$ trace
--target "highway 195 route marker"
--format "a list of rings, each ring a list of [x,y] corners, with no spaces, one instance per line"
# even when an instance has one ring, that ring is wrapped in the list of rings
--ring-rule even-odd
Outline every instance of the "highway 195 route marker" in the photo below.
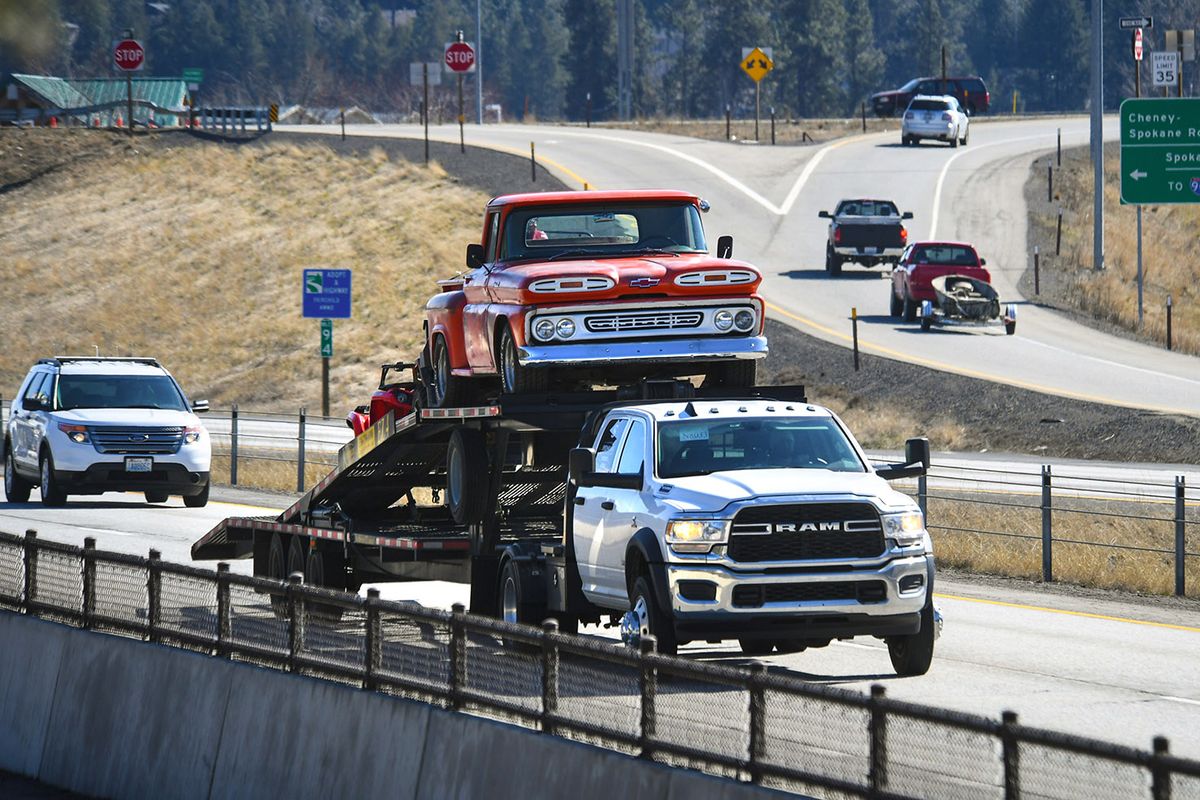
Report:
[[[1200,98],[1145,98],[1141,99],[1125,99],[1120,107],[1121,143],[1121,169],[1120,192],[1122,204],[1146,205],[1200,203]]]

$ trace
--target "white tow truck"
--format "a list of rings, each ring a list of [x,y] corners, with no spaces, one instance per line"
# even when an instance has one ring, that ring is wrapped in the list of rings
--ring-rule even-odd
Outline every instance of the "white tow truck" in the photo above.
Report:
[[[471,584],[471,611],[534,624],[553,616],[566,631],[582,622],[618,624],[628,644],[652,633],[661,652],[672,653],[689,641],[737,640],[745,653],[794,652],[861,635],[885,639],[895,670],[905,676],[927,672],[941,623],[932,601],[934,566],[931,542],[917,504],[886,481],[925,473],[930,459],[927,439],[909,439],[904,464],[873,465],[836,414],[807,402],[802,387],[694,389],[688,382],[664,380],[616,391],[537,396],[503,395],[496,405],[464,409],[419,409],[397,420],[389,413],[343,450],[336,469],[278,519],[227,519],[192,547],[194,559],[254,557],[254,573],[279,578],[299,570],[312,582],[354,591],[364,581],[443,579]],[[413,500],[418,487],[434,490],[435,503]]]

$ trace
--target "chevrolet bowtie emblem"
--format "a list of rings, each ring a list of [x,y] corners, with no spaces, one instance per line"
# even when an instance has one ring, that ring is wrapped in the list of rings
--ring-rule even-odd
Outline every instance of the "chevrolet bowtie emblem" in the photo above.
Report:
[[[660,283],[660,279],[649,277],[640,277],[629,280],[629,286],[635,288],[647,288],[656,286]]]

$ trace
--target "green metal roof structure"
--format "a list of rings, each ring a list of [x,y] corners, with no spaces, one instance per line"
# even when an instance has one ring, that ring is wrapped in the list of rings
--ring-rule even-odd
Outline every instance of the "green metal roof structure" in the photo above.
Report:
[[[66,111],[125,101],[127,97],[126,78],[69,79],[13,73],[12,79],[43,98],[51,105]],[[132,82],[133,99],[151,103],[156,107],[186,114],[187,110],[183,102],[188,90],[183,78],[149,77],[133,77]],[[178,114],[166,114],[155,110],[153,117],[156,125],[176,125]],[[90,116],[100,116],[104,124],[111,124],[114,115],[124,116],[121,107],[94,112]],[[135,110],[138,120],[149,114],[150,110],[143,106]]]

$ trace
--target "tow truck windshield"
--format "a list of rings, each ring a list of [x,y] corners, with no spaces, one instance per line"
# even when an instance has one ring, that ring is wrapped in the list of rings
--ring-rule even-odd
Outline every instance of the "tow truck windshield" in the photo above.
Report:
[[[531,208],[512,212],[505,223],[501,260],[537,259],[542,260],[708,252],[697,208],[689,203],[666,204],[633,204]]]
[[[866,468],[846,435],[832,419],[807,417],[777,417],[730,420],[726,417],[719,420],[698,419],[660,422],[657,432],[657,473],[660,478],[673,478],[733,470],[790,468],[822,469],[845,472],[865,472]]]

